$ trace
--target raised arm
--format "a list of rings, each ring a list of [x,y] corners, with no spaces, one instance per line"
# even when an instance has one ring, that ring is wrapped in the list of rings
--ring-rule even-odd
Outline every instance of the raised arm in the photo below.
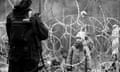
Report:
[[[38,36],[40,40],[44,40],[48,38],[48,30],[46,26],[44,25],[39,16],[35,16],[31,17],[31,19],[33,23],[34,26],[33,27],[34,30],[36,35]]]

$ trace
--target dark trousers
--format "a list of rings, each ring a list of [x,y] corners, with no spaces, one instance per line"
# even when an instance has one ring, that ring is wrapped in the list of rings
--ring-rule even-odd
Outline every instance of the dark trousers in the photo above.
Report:
[[[33,60],[22,59],[17,61],[9,60],[9,68],[8,72],[38,72],[38,63],[40,63]]]

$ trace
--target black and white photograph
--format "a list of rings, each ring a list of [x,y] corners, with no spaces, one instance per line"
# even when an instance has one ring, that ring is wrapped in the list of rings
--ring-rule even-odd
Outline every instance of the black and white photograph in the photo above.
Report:
[[[120,72],[120,0],[0,0],[0,72]]]

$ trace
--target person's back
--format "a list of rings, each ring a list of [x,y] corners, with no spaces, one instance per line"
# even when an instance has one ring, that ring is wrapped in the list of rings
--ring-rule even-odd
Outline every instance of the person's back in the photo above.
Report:
[[[32,10],[28,7],[31,5],[31,0],[23,0],[19,3],[21,4],[16,6],[15,7],[12,12],[12,13],[9,14],[7,18],[6,28],[9,41],[10,46],[9,53],[9,72],[24,72],[28,71],[27,72],[31,71],[33,72],[37,72],[37,69],[40,57],[40,53],[42,52],[41,44],[40,41],[43,40],[47,39],[48,35],[48,31],[38,16],[31,16],[33,17],[29,18],[28,13]],[[28,19],[27,21],[25,20]]]

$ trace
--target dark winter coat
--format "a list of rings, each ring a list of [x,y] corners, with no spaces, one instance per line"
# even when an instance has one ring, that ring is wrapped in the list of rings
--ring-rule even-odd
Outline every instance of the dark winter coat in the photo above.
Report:
[[[16,61],[22,58],[31,59],[37,60],[38,61],[40,57],[40,55],[42,52],[42,50],[41,41],[47,39],[48,37],[48,30],[44,25],[41,20],[38,16],[32,16],[30,19],[30,20],[32,23],[33,27],[32,31],[33,31],[32,35],[30,39],[30,43],[27,47],[23,47],[24,49],[25,50],[20,50],[23,48],[12,48],[11,45],[10,45],[9,54],[9,58],[10,60],[14,60]],[[7,17],[6,29],[8,37],[9,43],[10,44],[10,33],[11,21],[13,17],[15,17],[19,16],[20,18],[24,18],[28,17],[28,11],[29,13],[30,9],[19,9],[15,8]]]

